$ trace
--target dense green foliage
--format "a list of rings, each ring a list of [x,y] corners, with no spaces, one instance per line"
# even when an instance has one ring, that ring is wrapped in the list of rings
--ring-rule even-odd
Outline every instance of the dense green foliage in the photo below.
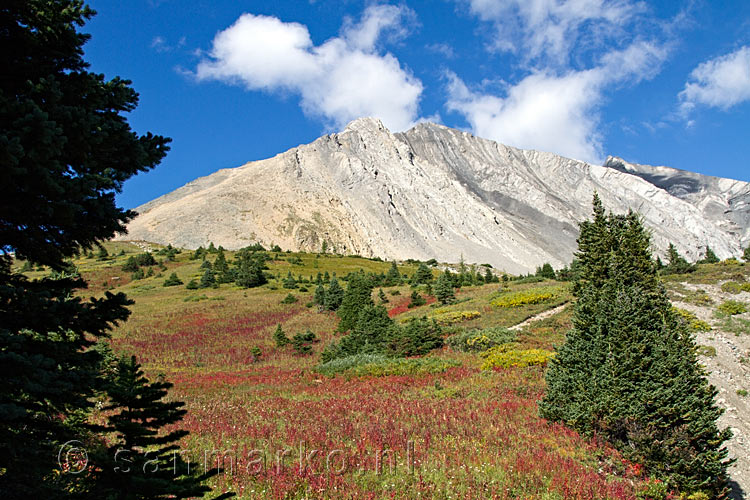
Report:
[[[720,261],[708,244],[705,248],[704,258],[697,262],[703,264],[712,264],[717,263]]]
[[[732,435],[729,430],[719,431],[716,421],[722,412],[713,401],[717,391],[709,385],[697,360],[695,345],[683,321],[678,319],[657,276],[650,252],[650,239],[638,215],[632,212],[624,216],[606,215],[599,199],[594,197],[594,219],[581,223],[577,256],[582,270],[575,288],[578,299],[573,319],[573,329],[551,363],[547,375],[548,391],[540,405],[541,414],[548,419],[563,422],[586,434],[597,433],[634,461],[644,465],[648,473],[665,481],[672,487],[688,493],[703,491],[713,495],[724,494],[727,482],[727,451],[721,444]]]
[[[395,262],[391,262],[391,266],[385,276],[385,279],[382,286],[396,286],[402,284],[402,278],[397,266]]]
[[[555,279],[556,275],[554,270],[550,263],[544,263],[543,266],[537,268],[535,276],[547,279]]]
[[[277,347],[283,347],[290,343],[290,340],[284,331],[281,324],[278,324],[276,330],[274,331],[273,338]]]
[[[411,284],[413,285],[428,284],[432,282],[433,278],[432,272],[428,266],[421,262],[416,271],[412,277]]]
[[[339,326],[339,331],[344,331],[351,330],[357,324],[360,313],[366,306],[371,306],[374,304],[371,297],[373,287],[370,281],[364,273],[358,272],[351,275],[349,279],[346,291],[338,308],[337,313],[341,319]]]
[[[100,498],[118,500],[171,498],[182,499],[202,496],[212,489],[202,483],[217,473],[215,469],[202,474],[199,467],[190,464],[182,456],[177,442],[188,433],[182,430],[162,431],[165,426],[173,426],[185,416],[184,403],[164,400],[173,384],[164,381],[151,382],[144,375],[135,357],[119,359],[106,385],[108,401],[103,410],[108,413],[105,431],[115,436],[97,460],[96,480],[92,489],[88,494],[90,498]]]
[[[678,252],[675,246],[671,242],[668,249],[668,263],[661,271],[662,274],[683,274],[693,272],[695,271],[695,266],[691,264],[682,256]]]
[[[466,352],[477,352],[484,351],[492,347],[515,342],[517,339],[517,332],[501,327],[492,328],[468,330],[452,335],[446,339],[446,343],[454,350]]]
[[[246,252],[239,252],[236,258],[236,284],[241,287],[246,288],[252,288],[260,286],[267,283],[268,279],[264,272],[265,265],[265,261],[262,255],[248,251]]]
[[[455,295],[453,285],[453,281],[447,271],[439,276],[436,282],[434,290],[437,300],[442,304],[449,304],[455,301]]]
[[[163,285],[165,287],[173,286],[177,286],[183,284],[183,282],[177,275],[177,274],[173,272],[164,282]]]
[[[435,321],[424,318],[411,320],[404,326],[396,325],[382,305],[378,306],[371,303],[366,303],[360,308],[356,322],[350,330],[349,334],[342,337],[340,341],[329,344],[322,354],[321,358],[324,363],[333,359],[362,354],[380,354],[394,358],[426,354],[431,350],[442,346],[443,342],[441,328]]]
[[[329,310],[338,310],[342,303],[344,295],[344,289],[341,287],[337,278],[333,277],[330,281],[328,289],[325,290],[324,301],[325,308]]]
[[[102,293],[99,298],[84,300],[75,295],[87,283],[67,271],[68,260],[122,231],[135,214],[115,205],[115,196],[126,180],[157,165],[168,151],[169,139],[149,133],[140,136],[132,131],[124,114],[134,110],[139,99],[128,81],[89,72],[82,48],[89,37],[76,31],[95,13],[78,0],[8,0],[0,7],[0,41],[3,75],[0,81],[0,199],[4,200],[0,209],[0,372],[3,382],[0,392],[0,490],[6,498],[125,498],[121,485],[134,478],[112,478],[99,462],[85,474],[67,474],[57,458],[63,444],[74,439],[94,446],[102,440],[88,417],[109,388],[108,409],[124,418],[132,409],[107,382],[108,368],[101,349],[94,348],[117,323],[128,318],[130,301],[122,294]],[[143,484],[147,492],[130,494],[127,498],[153,498],[157,495],[204,491],[198,481],[188,484],[180,476],[158,476],[164,480],[158,488]],[[50,278],[31,280],[11,269],[10,254],[34,264],[47,266],[57,272]],[[130,437],[148,427],[148,434],[176,421],[167,413],[138,428],[122,422],[129,430],[112,425]],[[153,266],[157,261],[147,252],[126,263],[135,275],[146,276],[141,266]],[[163,391],[166,385],[151,389]]]
[[[410,308],[418,307],[426,304],[426,299],[420,295],[417,290],[413,290],[410,297],[410,302],[408,306]]]

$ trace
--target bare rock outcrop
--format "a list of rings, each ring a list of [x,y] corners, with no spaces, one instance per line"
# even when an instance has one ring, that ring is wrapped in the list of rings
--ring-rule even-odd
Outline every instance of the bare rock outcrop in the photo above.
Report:
[[[722,258],[740,254],[740,241],[747,236],[749,223],[742,216],[722,218],[716,203],[738,203],[733,196],[714,203],[715,194],[702,201],[676,193],[642,173],[616,167],[613,161],[602,167],[543,152],[517,149],[439,125],[424,122],[403,133],[390,133],[378,119],[362,118],[350,123],[346,129],[264,160],[256,161],[201,178],[135,209],[140,215],[131,222],[123,239],[136,239],[193,248],[213,242],[231,250],[257,242],[267,245],[275,243],[286,249],[319,251],[324,243],[339,252],[392,259],[417,258],[456,262],[462,254],[466,262],[487,263],[510,272],[527,272],[547,261],[557,268],[570,261],[576,246],[577,223],[589,216],[592,193],[598,192],[605,205],[616,212],[637,209],[653,232],[654,248],[663,253],[670,241],[690,258],[698,258],[707,243]],[[747,183],[720,179],[711,193],[721,191],[727,181],[740,198],[749,192]]]

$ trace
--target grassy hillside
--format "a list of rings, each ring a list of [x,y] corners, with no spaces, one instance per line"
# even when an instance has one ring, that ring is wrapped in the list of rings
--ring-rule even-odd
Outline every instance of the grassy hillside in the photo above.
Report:
[[[393,362],[374,359],[333,376],[316,370],[323,347],[336,338],[337,315],[312,307],[315,285],[293,290],[284,289],[281,282],[288,272],[310,279],[320,272],[344,276],[351,271],[386,272],[391,264],[357,257],[273,252],[267,274],[280,277],[259,288],[243,289],[233,284],[189,291],[184,285],[164,287],[163,282],[173,271],[185,283],[202,276],[201,259],[191,261],[188,250],[154,268],[154,276],[134,281],[121,269],[129,257],[144,251],[133,243],[107,242],[108,260],[82,257],[74,263],[91,285],[87,292],[98,296],[106,290],[126,292],[134,301],[131,319],[112,333],[112,345],[118,353],[135,354],[152,377],[162,374],[176,385],[170,396],[187,402],[188,415],[180,425],[192,433],[181,443],[197,467],[221,465],[227,469],[213,483],[237,491],[240,498],[452,498],[634,499],[645,483],[637,466],[625,463],[615,452],[538,417],[536,403],[544,391],[543,362],[570,327],[570,307],[515,332],[501,334],[512,335],[511,358],[498,351],[506,366],[487,369],[490,357],[445,346],[423,358]],[[451,306],[439,306],[431,296],[423,306],[409,309],[409,286],[385,288],[389,313],[398,323],[412,317],[435,317],[454,335],[475,329],[489,338],[497,332],[488,328],[511,326],[572,300],[568,283],[548,282],[519,284],[514,282],[460,288]],[[272,334],[279,323],[289,336],[310,330],[317,336],[310,355],[297,355],[291,346],[277,348]],[[541,364],[522,366],[527,352],[541,359]],[[417,264],[399,265],[402,274],[412,275]],[[294,304],[281,303],[290,292],[298,299]],[[45,276],[46,271],[33,271],[30,276]]]

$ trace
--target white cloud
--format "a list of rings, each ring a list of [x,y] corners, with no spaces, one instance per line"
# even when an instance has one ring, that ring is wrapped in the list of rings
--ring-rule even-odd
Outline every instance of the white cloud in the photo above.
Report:
[[[745,46],[732,53],[714,58],[699,65],[692,71],[683,91],[679,92],[680,110],[685,118],[695,106],[700,104],[725,110],[742,102],[750,100],[750,46]]]
[[[448,59],[455,59],[456,55],[453,47],[446,43],[433,43],[435,44],[430,44],[425,47],[428,50],[442,55]]]
[[[517,53],[527,62],[544,61],[546,65],[565,66],[570,58],[572,48],[577,44],[595,47],[608,38],[616,37],[621,34],[621,28],[646,8],[643,3],[626,0],[468,0],[470,11],[484,21],[492,22],[497,34],[491,46],[499,50]]]
[[[183,35],[178,41],[177,44],[173,46],[169,44],[165,38],[161,36],[155,36],[152,40],[150,47],[159,53],[163,53],[170,52],[176,49],[182,48],[186,43],[186,39]]]
[[[339,35],[315,47],[306,26],[296,23],[286,23],[274,17],[243,14],[233,25],[216,35],[209,56],[200,61],[194,73],[198,80],[216,80],[243,85],[249,90],[286,91],[300,95],[302,107],[307,114],[323,118],[331,125],[339,127],[356,118],[363,116],[379,117],[392,130],[405,130],[418,119],[418,104],[423,89],[421,81],[404,69],[392,54],[377,51],[377,41],[384,36],[403,37],[408,31],[407,21],[414,17],[407,8],[387,5],[377,5],[367,8],[359,24],[347,19]]]
[[[469,89],[463,81],[454,74],[449,74],[447,108],[463,115],[477,135],[520,148],[543,150],[594,163],[600,163],[602,156],[599,110],[605,98],[605,90],[619,84],[634,84],[655,74],[668,53],[665,49],[656,44],[642,41],[634,43],[625,49],[606,53],[594,68],[560,74],[547,70],[534,71],[515,85],[507,85],[503,97]]]
[[[161,36],[157,36],[152,39],[151,47],[158,52],[164,52],[169,50],[168,46],[165,39]]]

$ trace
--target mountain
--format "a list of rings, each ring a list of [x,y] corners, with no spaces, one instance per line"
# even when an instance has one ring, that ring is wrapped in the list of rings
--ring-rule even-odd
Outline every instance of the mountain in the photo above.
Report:
[[[748,235],[747,183],[637,166],[612,157],[601,167],[549,153],[512,148],[462,131],[424,122],[403,133],[390,133],[378,119],[362,118],[350,123],[342,132],[325,136],[271,158],[220,171],[199,179],[135,209],[140,215],[128,225],[129,235],[121,237],[196,248],[211,241],[232,250],[257,242],[267,245],[275,243],[286,249],[320,251],[324,241],[337,252],[394,259],[435,259],[456,262],[462,255],[467,262],[491,264],[497,268],[516,273],[530,271],[547,261],[557,268],[571,261],[576,245],[577,223],[590,215],[592,194],[597,191],[606,207],[618,213],[637,209],[653,232],[654,248],[663,253],[671,241],[688,257],[696,260],[708,243],[720,258],[740,254],[740,241]],[[731,195],[723,193],[731,184]]]
[[[739,238],[743,248],[750,245],[750,183],[729,179],[703,175],[688,171],[662,166],[641,165],[627,162],[620,158],[609,156],[605,162],[605,166],[638,176],[673,195],[690,203],[700,210],[707,219],[726,231]]]

